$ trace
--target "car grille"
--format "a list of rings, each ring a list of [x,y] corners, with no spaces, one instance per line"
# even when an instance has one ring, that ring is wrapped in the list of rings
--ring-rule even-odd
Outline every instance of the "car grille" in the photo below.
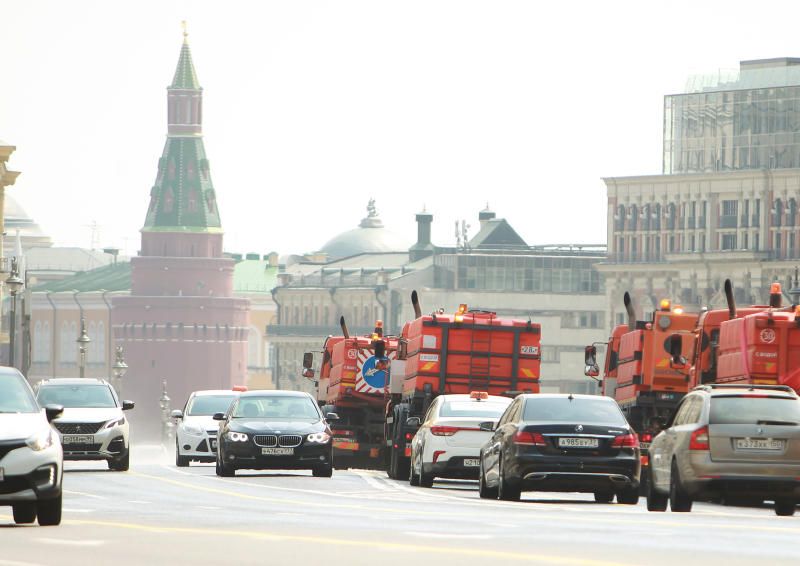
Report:
[[[23,447],[26,445],[24,440],[14,440],[10,441],[0,441],[0,460],[4,457],[11,451],[15,449]]]
[[[302,436],[298,435],[283,435],[279,436],[273,435],[254,435],[254,441],[258,446],[267,447],[274,447],[278,446],[283,447],[298,447],[302,442]]]
[[[256,445],[264,447],[273,447],[277,446],[277,437],[274,435],[254,435],[254,441]]]
[[[67,453],[97,452],[99,452],[101,445],[100,443],[95,443],[91,444],[87,443],[71,443],[64,446],[64,452]]]
[[[94,423],[64,423],[56,422],[54,424],[57,430],[63,434],[92,434],[97,432],[105,424],[104,422]]]

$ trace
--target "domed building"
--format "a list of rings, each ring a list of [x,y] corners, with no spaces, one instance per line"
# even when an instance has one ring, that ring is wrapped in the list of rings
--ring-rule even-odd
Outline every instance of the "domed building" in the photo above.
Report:
[[[374,199],[370,199],[367,207],[368,215],[362,219],[358,227],[340,234],[331,239],[319,250],[327,256],[329,260],[333,260],[368,253],[407,252],[409,246],[405,239],[386,229],[377,212]]]
[[[47,247],[53,247],[53,241],[29,215],[14,198],[6,193],[3,204],[4,214],[4,223],[3,248],[7,253],[15,249],[17,231],[19,231],[23,251],[27,252],[30,248]]]

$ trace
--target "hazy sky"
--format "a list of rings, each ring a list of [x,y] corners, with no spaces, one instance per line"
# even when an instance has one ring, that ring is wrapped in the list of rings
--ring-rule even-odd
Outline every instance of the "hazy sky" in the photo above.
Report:
[[[0,139],[17,146],[8,166],[23,173],[9,191],[58,244],[90,246],[92,221],[100,225],[100,246],[116,245],[135,253],[166,132],[166,87],[172,79],[182,40],[180,22],[186,18],[196,70],[204,91],[204,136],[229,251],[299,253],[318,249],[332,236],[358,224],[372,195],[387,226],[412,243],[416,233],[413,215],[425,205],[434,215],[434,241],[440,245],[454,244],[453,222],[464,217],[476,227],[478,212],[488,202],[500,217],[506,217],[530,244],[605,241],[605,187],[600,177],[660,173],[663,95],[681,91],[689,74],[738,67],[738,60],[800,55],[798,2],[552,2],[495,0],[212,2],[191,1],[111,2],[25,0],[0,3]]]

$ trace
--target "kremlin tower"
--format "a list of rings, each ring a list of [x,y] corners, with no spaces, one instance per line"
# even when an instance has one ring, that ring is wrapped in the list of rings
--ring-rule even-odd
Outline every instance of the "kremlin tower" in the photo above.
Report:
[[[191,391],[206,389],[230,389],[234,384],[245,384],[249,317],[249,300],[233,297],[234,260],[223,256],[223,234],[216,196],[202,139],[202,92],[193,65],[186,32],[172,84],[167,88],[168,115],[167,138],[158,166],[155,183],[151,190],[138,256],[131,260],[132,284],[130,296],[113,298],[112,322],[116,342],[124,347],[129,370],[124,379],[124,397],[138,403],[131,419],[138,438],[157,438],[161,425],[159,402],[162,392],[162,382],[166,380],[172,407],[182,407]]]

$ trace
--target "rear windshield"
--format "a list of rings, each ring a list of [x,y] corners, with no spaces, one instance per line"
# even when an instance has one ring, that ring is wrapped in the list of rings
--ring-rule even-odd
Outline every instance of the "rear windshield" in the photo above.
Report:
[[[560,422],[584,424],[597,424],[619,426],[626,426],[627,423],[616,403],[609,399],[601,397],[593,398],[574,398],[570,400],[568,397],[544,397],[528,399],[525,404],[523,416],[523,421],[546,422]]]
[[[466,401],[451,401],[443,403],[439,415],[442,417],[469,417],[492,418],[499,418],[505,410],[509,403]]]
[[[107,385],[47,385],[40,388],[37,396],[40,405],[55,404],[62,405],[66,408],[113,408],[117,406],[110,389]]]
[[[40,410],[28,386],[20,375],[0,375],[0,413],[34,413]]]
[[[780,397],[721,396],[711,398],[710,407],[709,424],[800,424],[800,401],[794,398]]]
[[[192,399],[187,408],[186,414],[189,416],[210,416],[220,412],[225,414],[233,401],[237,397],[234,395],[205,395],[203,396],[197,396]]]
[[[316,405],[311,398],[298,396],[250,396],[240,399],[233,413],[233,418],[257,418],[291,420],[317,420],[321,418]]]

